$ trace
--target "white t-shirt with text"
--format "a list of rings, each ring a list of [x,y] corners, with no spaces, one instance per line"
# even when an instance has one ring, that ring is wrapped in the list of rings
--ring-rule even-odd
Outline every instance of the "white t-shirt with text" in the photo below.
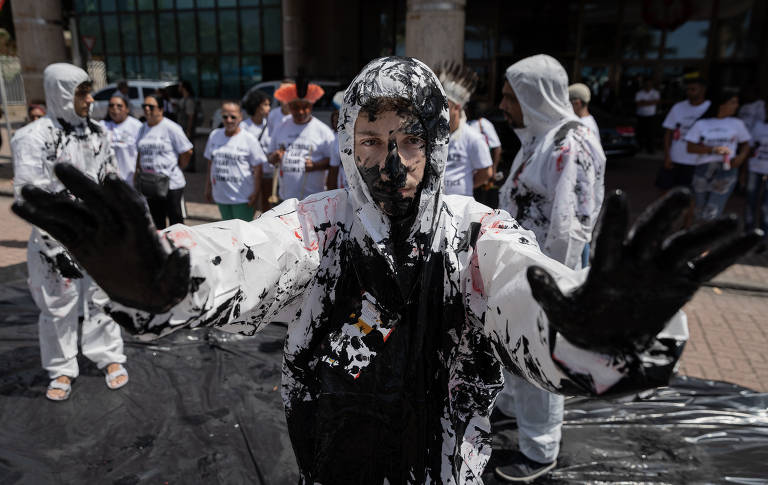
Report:
[[[118,172],[122,180],[126,181],[129,185],[133,185],[133,179],[136,167],[137,149],[136,144],[139,132],[142,126],[141,122],[132,116],[128,116],[123,122],[118,124],[111,120],[102,120],[100,123],[107,133],[118,163]]]
[[[170,178],[169,189],[174,190],[183,188],[186,184],[184,176],[178,162],[179,155],[192,149],[193,145],[187,138],[180,125],[164,117],[159,123],[151,127],[144,123],[140,131],[137,143],[141,170],[163,174]]]
[[[646,91],[641,89],[636,93],[635,98],[635,102],[642,101],[656,101],[660,100],[660,94],[657,90],[653,89]],[[636,111],[636,115],[643,117],[654,116],[656,113],[657,104],[652,105],[642,106],[637,106]]]
[[[702,144],[709,147],[726,146],[731,149],[731,158],[735,157],[740,143],[746,142],[751,140],[751,136],[742,120],[734,117],[728,117],[724,118],[706,118],[696,121],[687,134],[685,140],[689,142]],[[701,164],[715,162],[721,162],[725,159],[723,155],[713,154],[701,154],[697,156],[697,164]]]
[[[698,105],[692,105],[688,100],[684,100],[673,105],[662,124],[665,129],[672,130],[672,139],[670,147],[670,158],[672,162],[685,165],[696,165],[698,162],[698,155],[687,152],[687,146],[686,135],[695,122],[704,114],[711,104],[708,99]]]
[[[286,150],[281,163],[279,173],[279,195],[282,200],[293,198],[302,199],[312,194],[324,191],[326,170],[306,172],[306,160],[319,161],[326,158],[330,159],[333,148],[334,132],[323,122],[313,117],[308,123],[299,126],[291,119],[286,120],[271,137],[269,153],[273,152],[283,145]]]
[[[457,130],[450,135],[449,145],[444,180],[446,194],[453,194],[473,196],[473,177],[476,170],[492,167],[492,160],[490,156],[489,148],[480,132],[463,122]]]
[[[232,136],[227,136],[223,127],[215,130],[210,134],[205,148],[204,157],[211,162],[211,178],[213,197],[214,201],[219,204],[238,204],[247,203],[249,197],[254,191],[253,169],[259,165],[266,162],[266,156],[257,139],[248,132],[242,129],[236,134]]]

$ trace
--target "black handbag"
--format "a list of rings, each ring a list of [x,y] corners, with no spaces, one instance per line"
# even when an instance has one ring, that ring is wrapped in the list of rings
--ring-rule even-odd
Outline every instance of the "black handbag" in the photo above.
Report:
[[[136,180],[136,189],[147,198],[166,198],[168,194],[169,188],[170,178],[165,175],[153,172],[139,171]]]
[[[136,190],[149,199],[163,199],[167,197],[169,189],[170,180],[169,176],[153,172],[145,171],[141,170],[140,165],[137,163],[138,172],[134,183]],[[144,136],[147,126],[145,122],[140,130],[137,140],[139,140]]]

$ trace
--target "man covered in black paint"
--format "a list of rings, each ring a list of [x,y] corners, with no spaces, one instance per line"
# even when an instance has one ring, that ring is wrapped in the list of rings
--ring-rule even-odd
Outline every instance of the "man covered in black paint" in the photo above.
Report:
[[[731,237],[707,225],[670,236],[677,216],[688,204],[688,193],[675,192],[647,211],[627,236],[627,211],[620,193],[608,199],[591,272],[576,273],[540,254],[533,234],[523,229],[505,212],[493,211],[465,196],[443,196],[442,180],[449,134],[446,100],[436,76],[415,59],[393,57],[373,60],[346,89],[340,118],[340,151],[349,187],[283,203],[253,222],[230,221],[193,227],[177,225],[158,236],[136,193],[113,176],[99,186],[64,164],[56,172],[80,201],[61,201],[36,188],[24,188],[25,201],[14,206],[16,213],[43,227],[56,228],[51,219],[65,217],[91,237],[57,234],[114,300],[108,311],[124,328],[152,339],[184,326],[208,325],[251,335],[272,320],[290,319],[284,350],[282,391],[289,430],[304,483],[340,484],[425,483],[478,483],[492,448],[487,414],[501,385],[502,366],[546,389],[571,394],[606,395],[665,384],[681,351],[685,336],[684,316],[678,311],[700,284],[754,245],[755,234]]]

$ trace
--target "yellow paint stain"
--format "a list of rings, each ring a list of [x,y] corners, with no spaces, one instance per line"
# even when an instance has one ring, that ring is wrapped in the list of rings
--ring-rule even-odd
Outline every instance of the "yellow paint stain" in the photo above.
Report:
[[[359,328],[364,335],[366,335],[371,332],[374,329],[366,323],[361,319],[359,319],[357,323],[353,325]]]

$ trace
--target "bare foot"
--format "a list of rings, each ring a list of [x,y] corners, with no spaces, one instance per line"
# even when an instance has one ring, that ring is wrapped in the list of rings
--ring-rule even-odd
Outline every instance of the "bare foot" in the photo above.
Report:
[[[46,396],[50,399],[56,401],[65,399],[67,396],[67,391],[60,389],[52,388],[54,389],[49,388],[46,392]],[[71,384],[71,380],[66,376],[60,376],[54,380],[67,385]]]
[[[120,375],[110,381],[113,388],[114,387],[118,387],[124,384],[128,379],[128,375]],[[118,363],[112,363],[107,366],[107,373],[110,374],[119,370],[123,366]]]

